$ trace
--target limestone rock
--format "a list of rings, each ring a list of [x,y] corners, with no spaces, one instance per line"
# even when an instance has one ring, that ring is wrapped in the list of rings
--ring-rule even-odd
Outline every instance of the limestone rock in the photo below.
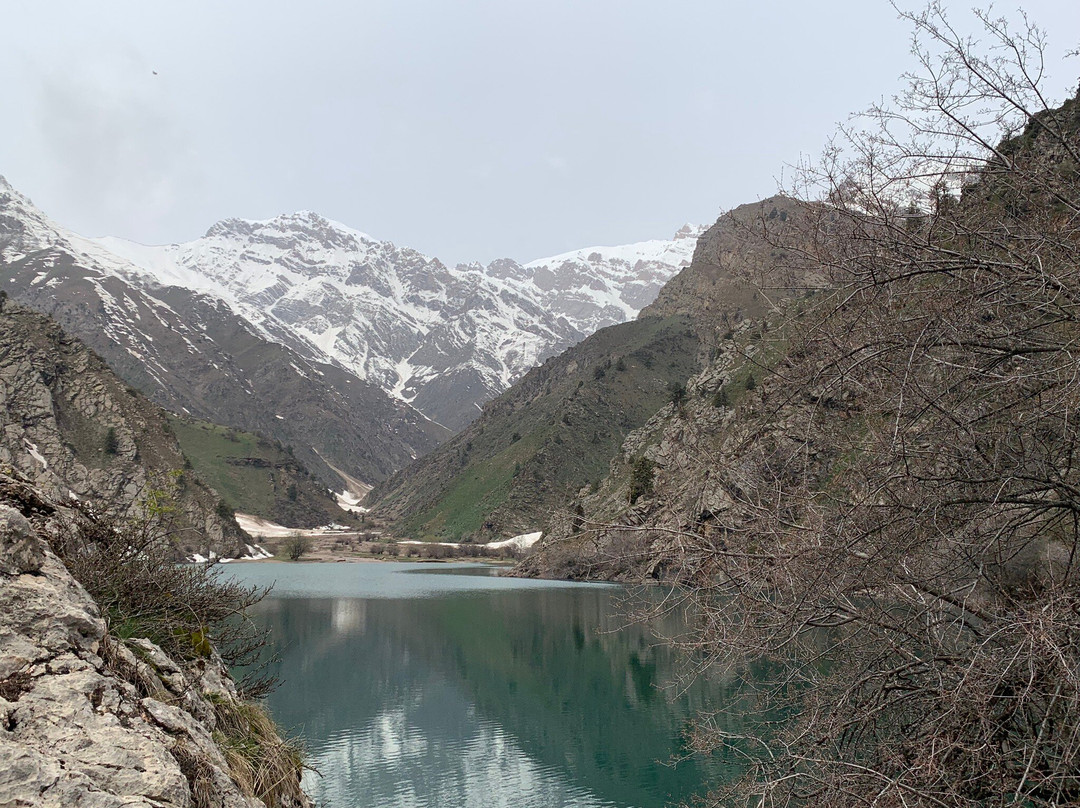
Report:
[[[33,534],[28,520],[16,510],[8,506],[0,506],[0,572],[5,574],[38,573],[44,561],[44,549]]]
[[[43,537],[49,517],[27,519],[17,507],[0,503],[0,727],[0,806],[106,808],[141,806],[159,808],[193,808],[210,804],[224,808],[258,808],[263,803],[245,794],[229,774],[228,763],[213,739],[214,708],[206,695],[221,703],[238,697],[218,656],[187,669],[146,639],[132,642],[133,649],[108,638],[97,605],[49,548]],[[0,472],[0,492],[22,489]],[[302,801],[291,804],[300,808],[310,803]]]

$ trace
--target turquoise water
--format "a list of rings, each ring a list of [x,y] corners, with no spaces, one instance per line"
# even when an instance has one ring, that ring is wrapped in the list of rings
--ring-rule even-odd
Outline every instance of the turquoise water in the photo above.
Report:
[[[676,633],[682,626],[672,617],[665,626],[625,625],[625,590],[617,586],[496,578],[492,569],[470,565],[426,565],[386,562],[362,564],[235,564],[225,568],[228,575],[275,589],[259,608],[255,618],[271,628],[281,660],[275,671],[283,683],[267,700],[272,713],[288,732],[303,735],[315,770],[304,779],[309,792],[321,806],[378,808],[606,806],[653,808],[691,799],[711,783],[731,777],[733,769],[725,760],[685,758],[687,729],[697,711],[735,699],[733,681],[680,684],[680,657],[653,637],[654,628]]]

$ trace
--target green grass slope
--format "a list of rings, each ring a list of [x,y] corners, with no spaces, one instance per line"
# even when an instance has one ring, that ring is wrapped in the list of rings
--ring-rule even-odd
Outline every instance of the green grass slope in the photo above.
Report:
[[[551,513],[584,486],[596,483],[607,474],[609,462],[630,430],[638,428],[672,398],[672,389],[698,370],[699,341],[687,317],[650,317],[604,329],[528,374],[511,389],[487,405],[482,416],[451,441],[375,488],[367,499],[375,516],[389,521],[395,532],[418,539],[471,539],[484,541],[543,527]]]
[[[171,425],[184,453],[199,476],[219,494],[227,505],[236,511],[253,514],[290,527],[306,528],[326,524],[331,521],[348,522],[349,514],[338,507],[331,494],[293,455],[289,449],[278,442],[253,433],[245,432],[202,421],[171,416]]]

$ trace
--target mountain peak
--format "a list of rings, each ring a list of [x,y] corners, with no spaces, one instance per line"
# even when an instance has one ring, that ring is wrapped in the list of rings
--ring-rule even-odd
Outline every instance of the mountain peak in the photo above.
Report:
[[[329,220],[314,211],[305,209],[296,211],[291,213],[284,213],[270,220],[266,223],[288,224],[286,225],[321,227],[335,227],[335,223],[330,222]]]
[[[675,233],[672,240],[676,241],[690,238],[695,240],[701,236],[708,228],[703,225],[698,225],[686,223]]]
[[[238,236],[250,236],[254,231],[255,227],[255,223],[248,220],[237,218],[227,218],[212,225],[205,233],[204,238],[208,238]]]

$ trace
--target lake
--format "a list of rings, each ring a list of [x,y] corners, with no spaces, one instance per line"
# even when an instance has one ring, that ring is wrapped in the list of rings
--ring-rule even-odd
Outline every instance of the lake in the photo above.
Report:
[[[626,624],[627,590],[617,586],[505,578],[480,565],[384,563],[234,564],[225,568],[225,575],[275,589],[258,607],[255,619],[269,627],[281,661],[273,670],[282,682],[266,701],[285,733],[303,736],[314,771],[305,776],[305,787],[319,805],[334,808],[582,807],[658,808],[703,794],[706,783],[730,778],[735,770],[730,760],[686,757],[686,734],[696,712],[736,700],[736,681],[681,682],[683,657],[654,637],[654,629],[678,634],[681,621],[671,616],[661,625]]]

